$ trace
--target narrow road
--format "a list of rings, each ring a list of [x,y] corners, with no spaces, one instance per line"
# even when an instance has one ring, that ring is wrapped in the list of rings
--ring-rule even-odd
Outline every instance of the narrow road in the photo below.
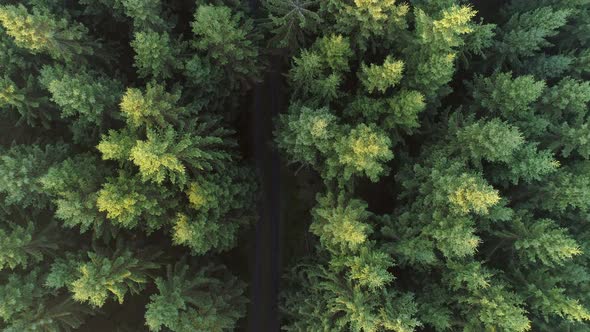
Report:
[[[281,180],[280,171],[281,167],[279,153],[272,147],[273,131],[273,119],[279,114],[284,103],[283,91],[281,87],[283,80],[280,57],[273,56],[268,59],[268,66],[263,82],[255,87],[253,103],[250,109],[250,122],[251,141],[256,168],[260,179],[261,191],[259,207],[259,219],[255,231],[255,245],[251,254],[255,258],[250,260],[254,266],[250,267],[251,275],[251,291],[247,330],[251,332],[271,332],[280,331],[280,325],[278,301],[282,268],[281,259]],[[261,10],[260,0],[250,0],[250,5],[255,14]]]
[[[259,220],[256,226],[256,240],[252,271],[251,299],[248,318],[248,331],[255,332],[272,332],[280,330],[278,302],[281,274],[281,205],[280,192],[281,188],[280,167],[280,159],[277,151],[271,147],[272,140],[273,120],[283,104],[281,89],[282,80],[278,58],[270,58],[269,63],[269,69],[264,81],[256,86],[251,116],[252,140],[256,166],[261,183],[261,200],[259,210]]]

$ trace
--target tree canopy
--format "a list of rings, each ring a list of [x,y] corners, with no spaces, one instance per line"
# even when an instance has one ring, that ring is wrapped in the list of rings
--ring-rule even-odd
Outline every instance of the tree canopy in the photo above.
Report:
[[[170,0],[0,0],[0,331],[139,331],[210,332],[239,331],[258,326],[253,311],[268,311],[285,331],[375,332],[450,331],[588,331],[590,327],[590,69],[590,2],[586,0],[508,0],[504,1],[422,0]],[[260,275],[280,270],[282,275],[266,275],[273,285],[260,283]],[[279,287],[279,300],[271,298]]]

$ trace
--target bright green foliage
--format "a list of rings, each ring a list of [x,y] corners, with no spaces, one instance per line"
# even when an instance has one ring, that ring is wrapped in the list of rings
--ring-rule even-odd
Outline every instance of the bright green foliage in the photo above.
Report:
[[[0,331],[232,331],[256,320],[281,284],[281,325],[285,331],[399,332],[428,331],[587,331],[590,325],[590,145],[590,2],[586,0],[515,0],[499,1],[429,0],[271,0],[248,2],[233,0],[78,0],[5,0],[0,5]],[[259,211],[283,218],[278,234],[274,218],[257,229],[255,242],[240,237]],[[246,285],[232,274],[250,275],[249,263],[256,263],[251,290],[253,317],[246,317]],[[286,167],[276,168],[276,153],[267,154],[268,125],[277,111],[274,143]],[[264,236],[271,235],[269,256],[283,263],[259,267],[266,259]],[[283,283],[276,283],[276,267],[292,265]],[[263,177],[265,195],[258,194],[257,177]],[[256,257],[250,257],[248,247],[256,248]],[[260,174],[250,169],[255,160]],[[258,206],[258,196],[268,201]]]
[[[371,122],[380,124],[384,129],[391,130],[398,128],[407,132],[411,133],[414,129],[419,127],[418,119],[419,113],[423,111],[426,106],[424,97],[420,92],[403,89],[392,98],[384,99],[376,99],[368,97],[358,98],[350,104],[346,110],[348,116],[360,116]]]
[[[148,280],[148,276],[149,270],[156,268],[158,265],[135,258],[131,252],[127,251],[113,253],[115,254],[111,257],[107,257],[100,254],[89,252],[88,255],[89,261],[79,265],[77,278],[70,284],[70,290],[73,294],[73,299],[82,302],[87,302],[93,306],[101,307],[110,297],[111,293],[119,303],[123,303],[125,295],[128,293],[135,294],[141,291]]]
[[[498,73],[490,77],[476,77],[475,82],[473,96],[478,105],[487,110],[496,114],[500,114],[511,119],[516,119],[523,118],[530,114],[529,106],[540,98],[545,89],[545,82],[535,80],[532,76],[520,76],[515,78],[509,73]]]
[[[121,173],[118,177],[107,179],[102,188],[97,194],[96,203],[99,211],[106,213],[107,218],[123,228],[133,228],[142,220],[146,220],[148,224],[153,227],[159,224],[163,224],[165,220],[164,214],[165,210],[165,206],[164,201],[171,196],[165,189],[160,188],[143,183],[140,178],[136,178],[125,173]]]
[[[346,181],[354,175],[365,176],[374,181],[387,172],[387,167],[383,164],[394,158],[390,149],[391,141],[387,135],[374,127],[361,124],[349,130],[346,126],[340,126],[334,122],[338,119],[325,108],[317,110],[301,107],[298,115],[292,114],[282,115],[279,124],[282,134],[278,142],[279,146],[292,154],[294,160],[305,164],[309,164],[322,173],[326,179],[337,179],[341,181]]]
[[[131,149],[136,145],[137,138],[133,130],[126,130],[124,129],[120,131],[110,130],[107,134],[102,136],[101,142],[97,145],[97,149],[101,152],[103,160],[111,160],[124,161],[128,159],[131,153]]]
[[[512,160],[513,153],[525,142],[522,135],[516,127],[511,126],[496,119],[484,123],[478,122],[461,129],[457,134],[457,143],[460,147],[463,153],[476,162],[480,162],[483,159],[493,162],[508,162]]]
[[[122,88],[118,82],[96,74],[86,70],[80,70],[74,73],[67,72],[65,68],[60,66],[44,67],[41,71],[40,83],[51,93],[51,100],[59,106],[61,111],[61,116],[65,118],[76,116],[82,121],[90,123],[94,125],[101,125],[105,116],[116,106],[119,95]]]
[[[326,30],[331,30],[337,33],[349,35],[353,38],[353,43],[363,50],[369,47],[376,47],[375,41],[382,40],[390,43],[394,33],[406,27],[406,16],[409,11],[409,7],[405,4],[400,3],[396,6],[396,0],[387,0],[383,1],[369,0],[356,0],[354,1],[326,1],[321,4],[320,9],[321,17],[336,21],[333,25],[326,26]]]
[[[298,113],[291,112],[281,115],[279,119],[279,128],[277,132],[281,131],[281,138],[277,143],[280,148],[286,150],[294,161],[314,165],[320,165],[322,155],[330,152],[338,130],[337,119],[327,108],[324,108],[315,110],[305,107]]]
[[[390,256],[384,252],[363,248],[360,252],[358,256],[354,256],[343,259],[346,266],[350,268],[349,279],[357,282],[362,287],[366,287],[371,290],[382,289],[386,287],[394,278],[388,270],[394,265]]]
[[[568,9],[555,10],[551,6],[537,8],[523,13],[516,13],[512,15],[507,23],[502,28],[496,46],[499,52],[510,59],[514,58],[530,56],[539,51],[544,47],[553,45],[546,39],[553,36],[558,33],[558,29],[564,26],[568,17],[573,13]]]
[[[504,285],[492,282],[492,274],[484,269],[480,264],[474,262],[466,264],[450,264],[450,273],[444,277],[445,282],[449,284],[449,288],[454,291],[465,291],[466,295],[458,295],[465,304],[461,309],[467,318],[466,327],[470,330],[492,330],[499,329],[509,331],[529,331],[531,326],[526,316],[526,311],[522,306],[522,299],[517,295],[507,290]]]
[[[80,226],[81,233],[93,228],[94,232],[100,233],[104,226],[104,215],[97,210],[97,193],[100,188],[102,182],[108,173],[104,166],[100,164],[97,158],[89,155],[78,155],[64,161],[60,164],[53,167],[40,180],[43,189],[51,198],[56,207],[55,216],[63,221],[65,227],[71,227]]]
[[[385,330],[400,332],[412,331],[421,324],[414,317],[417,309],[411,295],[390,293],[385,291],[381,292],[367,293],[356,287],[324,267],[304,265],[291,271],[288,282],[294,283],[298,290],[288,294],[285,300],[285,313],[290,321],[283,328],[288,331],[369,331],[373,332]]]
[[[47,197],[45,197],[40,179],[51,166],[58,163],[65,157],[67,150],[67,146],[60,144],[55,145],[47,145],[43,148],[38,145],[15,145],[6,150],[0,150],[0,195],[5,206],[14,205],[18,205],[24,207],[34,206],[39,207],[44,207],[47,203]]]
[[[66,18],[58,18],[51,14],[47,9],[36,7],[31,13],[22,5],[17,6],[5,5],[0,8],[0,22],[4,27],[9,35],[15,39],[16,45],[30,50],[33,54],[42,53],[47,53],[53,58],[57,60],[73,61],[77,57],[93,54],[86,27],[78,23],[70,24]]]
[[[420,93],[416,91],[402,90],[397,95],[387,101],[387,105],[391,109],[385,112],[384,124],[388,130],[397,127],[399,127],[411,133],[411,129],[419,127],[418,118],[419,113],[423,111],[426,105],[425,106],[424,96]]]
[[[215,169],[222,169],[227,161],[231,160],[230,154],[227,149],[233,147],[235,143],[229,137],[230,131],[218,126],[219,121],[212,118],[203,118],[195,120],[181,120],[181,116],[191,116],[188,109],[176,105],[180,97],[180,92],[172,94],[165,91],[161,85],[148,85],[145,95],[140,89],[128,89],[121,101],[121,109],[127,120],[128,128],[121,131],[110,131],[102,140],[97,147],[105,160],[130,161],[139,168],[139,172],[143,181],[150,181],[160,185],[167,179],[173,183],[182,186],[186,185],[188,177],[187,169],[192,172],[207,171]],[[145,132],[145,140],[140,139],[141,135],[136,131]],[[187,129],[191,134],[186,134]],[[180,128],[176,129],[173,125]]]
[[[200,107],[206,106],[210,109],[226,113],[228,103],[233,108],[238,106],[235,97],[243,94],[253,83],[261,80],[263,63],[257,42],[263,37],[253,20],[240,9],[247,7],[236,1],[217,1],[213,4],[205,4],[199,0],[196,8],[191,26],[194,37],[188,44],[191,48],[185,61],[182,74],[186,77],[187,85],[193,88],[195,106]],[[228,7],[230,3],[241,10]]]
[[[348,252],[357,250],[368,241],[368,237],[372,232],[372,228],[365,220],[371,215],[367,210],[367,204],[359,200],[346,201],[344,197],[340,196],[337,200],[337,205],[333,207],[335,199],[331,193],[324,197],[318,196],[318,201],[319,205],[313,210],[314,221],[310,227],[310,232],[318,236],[323,246],[329,250],[335,252]]]
[[[174,243],[187,246],[197,255],[213,249],[220,250],[228,249],[235,245],[239,228],[250,223],[254,214],[256,185],[250,180],[252,176],[251,171],[245,168],[232,168],[225,169],[223,175],[210,175],[197,178],[189,184],[185,194],[190,204],[190,209],[183,213],[178,213],[174,221],[172,236]]]
[[[7,268],[14,269],[18,266],[25,268],[30,264],[38,263],[42,261],[45,255],[51,255],[58,247],[58,243],[59,239],[56,238],[55,229],[55,224],[50,224],[44,227],[36,226],[32,222],[28,222],[25,228],[19,225],[14,226],[10,231],[0,230],[0,270]]]
[[[179,49],[172,44],[170,37],[167,32],[161,33],[149,30],[135,33],[131,45],[136,53],[135,58],[135,66],[137,67],[139,75],[146,77],[150,76],[156,78],[170,78],[172,75],[172,71],[178,64]]]
[[[555,287],[546,293],[537,292],[536,296],[533,300],[534,302],[533,309],[540,312],[549,313],[571,322],[578,322],[590,320],[590,312],[576,300],[569,297],[565,294],[563,289]]]
[[[124,14],[133,19],[133,24],[136,29],[144,30],[152,28],[154,29],[161,28],[166,26],[165,20],[161,15],[161,7],[162,3],[161,0],[113,0],[115,7],[123,7]],[[111,2],[110,0],[100,0],[98,1]]]
[[[229,251],[237,245],[240,233],[256,219],[258,191],[255,174],[241,154],[250,150],[243,135],[235,133],[242,127],[251,84],[260,80],[264,61],[257,43],[262,36],[255,21],[237,1],[198,2],[149,0],[85,0],[75,1],[30,0],[0,2],[0,330],[10,332],[36,331],[59,332],[94,330],[146,331],[146,321],[153,330],[194,331],[227,331],[241,328],[241,318],[245,315],[246,285],[232,275],[244,271],[213,268],[216,252]],[[178,291],[183,301],[167,307],[166,300]],[[166,276],[164,266],[176,265],[178,274]],[[159,310],[176,310],[176,316],[158,316]],[[143,308],[151,294],[155,302]],[[227,254],[238,259],[239,250]]]
[[[475,11],[468,7],[453,6],[443,9],[439,19],[435,19],[427,14],[421,9],[415,9],[416,23],[415,40],[407,46],[404,52],[407,58],[405,76],[408,81],[405,85],[410,88],[418,90],[427,96],[433,96],[437,94],[439,89],[450,81],[454,72],[454,63],[457,53],[456,48],[463,46],[465,36],[473,31],[471,20],[475,15]]]
[[[189,274],[189,269],[185,266],[178,264],[173,269],[169,266],[167,278],[157,278],[156,283],[159,292],[151,296],[146,308],[146,324],[151,331],[161,331],[162,327],[179,332],[189,331],[210,332],[217,332],[234,330],[236,326],[236,321],[244,316],[246,300],[243,295],[246,286],[230,274],[225,267],[209,265],[200,268],[196,274]]]
[[[401,170],[396,176],[403,186],[398,197],[400,201],[393,214],[383,219],[382,233],[389,239],[384,245],[393,254],[401,268],[410,270],[414,278],[421,278],[419,283],[432,285],[428,290],[414,288],[420,311],[418,317],[438,331],[460,329],[471,331],[501,330],[506,331],[547,331],[584,329],[589,302],[581,285],[587,274],[585,252],[586,231],[580,218],[589,207],[585,202],[585,163],[577,160],[581,154],[573,153],[583,141],[558,134],[560,129],[581,128],[587,112],[586,84],[570,66],[572,60],[568,51],[549,59],[542,49],[560,41],[551,38],[563,26],[572,9],[552,2],[552,7],[543,7],[545,2],[511,1],[504,13],[508,20],[494,39],[495,48],[482,52],[487,59],[472,65],[474,80],[468,84],[469,95],[462,99],[463,109],[444,113],[420,146],[419,157],[409,156]],[[444,274],[442,278],[429,274],[436,269]],[[565,151],[565,157],[558,160],[555,152]],[[526,3],[519,14],[515,6]],[[431,294],[442,297],[441,301],[434,300]]]
[[[328,268],[321,266],[302,266],[300,271],[296,272],[290,277],[294,282],[303,283],[306,287],[299,291],[287,294],[285,312],[293,322],[285,326],[286,330],[378,331],[384,329],[396,331],[410,331],[419,324],[413,317],[416,309],[411,297],[403,295],[398,299],[392,298],[387,289],[394,278],[388,270],[394,265],[388,254],[374,247],[369,238],[374,231],[368,219],[373,215],[367,211],[367,204],[361,200],[345,198],[342,194],[337,197],[331,193],[317,196],[318,205],[313,211],[313,221],[309,231],[318,236],[322,246],[332,254]]]
[[[198,171],[205,170],[210,170],[216,167],[220,167],[223,162],[230,159],[229,154],[220,149],[226,145],[223,138],[214,136],[198,136],[192,137],[189,135],[178,136],[173,129],[169,128],[162,133],[148,130],[146,141],[138,141],[136,145],[130,150],[130,160],[139,167],[140,172],[144,181],[152,181],[160,184],[164,179],[169,178],[172,183],[185,184],[187,179],[185,168],[183,161],[187,163],[193,169]]]
[[[404,66],[402,61],[396,61],[388,56],[382,66],[377,66],[373,64],[369,66],[362,64],[361,82],[369,93],[373,92],[376,90],[382,93],[384,93],[388,88],[393,87],[401,80]]]
[[[127,120],[127,127],[104,135],[97,147],[105,160],[117,160],[122,170],[131,166],[139,171],[134,174],[123,171],[118,178],[109,180],[98,193],[97,210],[105,212],[108,219],[124,228],[144,227],[149,232],[170,224],[173,243],[189,247],[194,254],[204,254],[210,250],[226,250],[234,246],[239,229],[250,223],[254,210],[253,200],[256,187],[250,179],[253,174],[245,167],[232,165],[231,151],[235,143],[229,136],[232,132],[220,126],[220,121],[212,117],[195,117],[195,112],[191,105],[181,107],[177,104],[181,96],[180,90],[169,94],[162,85],[148,84],[144,93],[139,89],[128,89],[121,102],[121,109]],[[185,208],[178,208],[178,200],[185,201]],[[168,189],[167,184],[172,184],[174,188]]]
[[[481,240],[476,234],[476,218],[491,216],[501,203],[500,192],[486,182],[477,170],[468,172],[463,169],[470,163],[480,163],[487,158],[509,162],[525,142],[519,128],[497,119],[486,122],[471,122],[443,140],[452,141],[451,148],[441,147],[441,152],[453,154],[471,153],[458,160],[429,160],[424,167],[416,169],[412,183],[400,178],[402,183],[428,197],[413,197],[394,207],[404,213],[376,217],[363,200],[358,199],[357,187],[363,187],[365,178],[379,186],[396,162],[393,152],[398,149],[409,151],[405,135],[420,132],[424,117],[435,119],[436,106],[449,91],[447,84],[452,80],[458,55],[479,54],[491,44],[493,26],[477,25],[472,22],[475,12],[471,7],[459,6],[454,0],[413,6],[393,1],[353,1],[323,1],[318,3],[319,28],[301,33],[321,32],[312,44],[293,57],[289,76],[292,90],[290,111],[280,115],[275,133],[277,145],[290,162],[312,167],[321,177],[329,194],[320,195],[312,214],[311,232],[318,237],[315,256],[318,260],[291,272],[291,284],[284,294],[285,330],[297,331],[413,331],[423,324],[418,321],[420,307],[411,295],[397,289],[393,259],[400,260],[404,266],[442,264],[444,260],[465,258],[476,253]],[[491,137],[498,142],[513,144],[505,150],[486,140]],[[492,158],[479,147],[483,141],[495,154]],[[392,237],[395,241],[382,240],[381,235]],[[382,191],[382,187],[363,190]],[[391,201],[385,208],[392,209]]]
[[[290,161],[310,166],[319,173],[330,194],[318,196],[318,206],[313,209],[310,232],[318,237],[314,261],[291,272],[289,287],[284,294],[285,330],[354,331],[417,330],[421,323],[425,330],[506,331],[530,331],[540,327],[571,326],[567,321],[584,321],[589,298],[578,291],[587,268],[572,269],[573,262],[585,261],[586,228],[574,213],[587,211],[585,164],[556,158],[555,151],[567,158],[587,157],[587,84],[574,63],[584,59],[580,50],[536,52],[548,46],[571,14],[588,4],[565,6],[550,1],[551,7],[522,0],[511,3],[529,3],[521,14],[504,12],[507,21],[499,24],[474,24],[475,9],[450,1],[412,1],[413,6],[395,5],[393,1],[326,1],[318,4],[323,34],[294,57],[289,75],[293,95],[289,111],[278,119],[276,143]],[[374,204],[387,214],[377,217],[358,196],[392,186],[384,178],[390,166],[397,172],[393,196]],[[401,294],[409,291],[417,294],[405,308],[416,308],[396,317],[399,325],[388,325],[377,312],[396,307],[392,296],[382,299],[382,293]],[[473,77],[464,93],[455,80],[453,97],[440,99],[451,92],[447,85],[452,81],[457,58],[464,65],[466,77]],[[542,284],[527,277],[540,268],[552,276],[553,284]],[[368,187],[356,178],[372,179],[376,187]],[[390,24],[370,25],[377,21],[396,20]],[[390,160],[397,149],[400,160]],[[399,275],[405,280],[399,285],[394,278]],[[488,61],[478,61],[477,56],[488,57]]]
[[[228,74],[240,79],[245,76],[253,76],[257,75],[259,70],[257,62],[258,52],[253,42],[252,38],[255,34],[252,20],[244,17],[240,14],[233,13],[229,7],[224,6],[204,5],[200,5],[197,9],[194,16],[194,20],[191,24],[193,32],[197,38],[193,43],[193,47],[197,50],[204,53],[212,64],[222,67]]]
[[[303,98],[321,102],[328,102],[334,99],[338,96],[338,89],[343,80],[342,74],[348,70],[348,63],[352,54],[348,40],[340,35],[332,35],[318,40],[311,51],[303,50],[300,56],[294,58],[294,65],[290,72],[290,78],[295,86],[295,93],[300,93]]]
[[[344,180],[348,180],[354,174],[359,173],[365,175],[374,182],[382,175],[386,173],[387,167],[382,165],[393,158],[393,154],[390,150],[391,142],[389,138],[383,133],[364,124],[361,124],[354,128],[345,136],[339,139],[334,145],[334,149],[335,155],[328,158],[327,162],[327,178],[342,175]]]
[[[145,93],[138,89],[133,88],[127,89],[120,103],[121,111],[125,115],[128,124],[132,127],[139,127],[143,125],[151,125],[166,126],[166,120],[175,120],[182,109],[175,105],[181,97],[179,92],[173,94],[166,92],[164,86],[160,85],[148,84]]]
[[[409,173],[404,172],[399,175],[403,185],[407,191],[421,193],[416,197],[412,197],[412,202],[399,212],[398,221],[391,220],[384,231],[404,234],[399,243],[391,248],[394,252],[413,263],[424,264],[431,264],[435,262],[433,248],[439,249],[446,258],[459,258],[474,254],[481,240],[475,233],[473,214],[485,216],[489,214],[492,208],[500,202],[499,192],[489,185],[478,174],[468,174],[464,172],[464,164],[443,159],[437,160],[441,156],[433,154],[432,160],[427,161],[428,165],[416,165],[411,171],[412,177],[408,178]],[[425,251],[419,255],[412,255],[412,251],[417,249]],[[392,228],[397,222],[401,230],[395,232]],[[420,233],[416,231],[418,223],[424,223],[419,227]]]
[[[490,207],[498,203],[500,199],[497,191],[493,189],[482,181],[475,177],[467,176],[463,175],[457,178],[449,178],[448,181],[451,186],[449,191],[448,200],[452,204],[453,208],[457,209],[460,213],[465,214],[472,212],[479,214],[487,214]]]
[[[438,44],[442,44],[446,47],[455,47],[459,46],[464,42],[459,36],[472,32],[472,27],[470,26],[471,20],[475,15],[475,11],[471,8],[465,6],[461,7],[455,6],[451,6],[448,8],[443,9],[439,19],[432,20],[422,9],[417,9],[416,12],[417,21],[416,32],[421,43],[432,42],[433,44],[429,46],[435,48]]]
[[[130,150],[130,157],[134,164],[138,166],[141,174],[144,181],[152,181],[156,183],[161,183],[168,177],[171,182],[184,184],[186,180],[185,168],[179,157],[191,146],[190,138],[186,138],[184,142],[176,142],[175,133],[172,129],[168,129],[162,135],[154,131],[148,131],[147,141],[138,141],[136,145]]]
[[[518,237],[514,244],[515,248],[523,258],[533,264],[540,262],[545,265],[552,266],[555,264],[561,265],[568,261],[575,256],[583,253],[576,241],[567,235],[565,230],[561,228],[553,221],[549,219],[542,219],[537,221],[522,221],[517,223],[514,227]]]

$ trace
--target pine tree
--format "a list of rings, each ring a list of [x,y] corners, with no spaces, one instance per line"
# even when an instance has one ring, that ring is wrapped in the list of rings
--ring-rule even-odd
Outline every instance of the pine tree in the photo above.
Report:
[[[172,234],[174,243],[188,246],[195,253],[202,253],[212,250],[225,250],[233,247],[236,243],[240,228],[251,223],[254,215],[257,186],[250,180],[253,176],[252,171],[245,167],[232,167],[225,169],[223,175],[219,174],[197,177],[188,185],[185,194],[189,202],[189,209],[178,213],[173,222],[173,229]]]
[[[56,60],[62,60],[70,62],[77,58],[94,54],[93,47],[99,46],[96,42],[92,41],[88,35],[88,29],[79,23],[70,23],[67,18],[56,18],[47,8],[39,7],[35,7],[31,12],[22,4],[18,6],[7,5],[0,7],[0,21],[6,30],[7,34],[14,38],[16,45],[27,49],[34,54],[42,53],[46,53]]]
[[[140,76],[147,77],[161,78],[166,79],[171,78],[174,67],[182,65],[178,62],[179,50],[179,45],[174,45],[170,38],[169,34],[165,32],[161,33],[153,31],[147,30],[134,33],[134,38],[131,44],[136,54],[134,60]]]
[[[148,282],[148,271],[158,267],[158,265],[135,258],[128,250],[120,253],[115,252],[112,257],[105,257],[99,254],[88,252],[89,261],[78,265],[77,270],[77,274],[69,284],[70,290],[73,294],[73,299],[82,302],[87,302],[93,306],[102,306],[111,293],[119,303],[123,303],[125,295],[128,291],[132,294],[140,292],[144,286],[143,285]]]
[[[96,204],[99,211],[105,212],[108,219],[117,225],[123,228],[134,228],[141,221],[145,221],[149,228],[160,228],[161,224],[166,224],[166,211],[168,207],[173,207],[172,203],[165,202],[171,198],[172,193],[166,191],[166,188],[161,188],[144,183],[139,178],[129,174],[122,172],[115,178],[109,178],[103,185],[101,190],[97,192]]]
[[[1,252],[0,257],[0,270],[7,268],[12,270],[19,266],[26,269],[29,265],[41,262],[45,256],[54,256],[61,240],[56,235],[56,224],[51,221],[48,225],[36,226],[33,222],[29,221],[26,225],[22,226],[17,224],[8,224],[13,228],[9,230],[0,229],[0,248]],[[2,223],[8,223],[6,219]]]
[[[0,317],[4,321],[3,328],[7,331],[13,332],[27,330],[64,331],[73,331],[81,327],[88,316],[94,314],[89,307],[76,303],[66,296],[60,295],[56,296],[43,287],[43,277],[38,269],[24,275],[16,274],[10,274],[6,277],[7,281],[0,288],[0,296],[2,304],[0,308]]]
[[[161,331],[163,327],[176,331],[226,331],[235,328],[236,321],[244,315],[246,300],[241,296],[244,291],[244,284],[228,273],[225,267],[209,265],[203,266],[196,274],[190,275],[187,266],[174,265],[174,269],[169,265],[166,278],[157,278],[156,283],[159,292],[151,296],[146,308],[146,324],[151,331]]]
[[[23,207],[35,206],[41,208],[45,207],[47,203],[47,198],[44,193],[40,180],[48,169],[61,161],[66,155],[68,149],[66,145],[62,144],[42,146],[36,145],[13,145],[10,149],[4,150],[0,156],[0,190],[5,206],[15,205]]]
[[[101,165],[96,157],[88,154],[83,154],[72,157],[53,167],[39,180],[46,195],[50,197],[56,208],[55,213],[56,218],[61,219],[66,227],[74,227],[79,226],[81,233],[92,229],[95,234],[100,234],[104,229],[104,224],[105,220],[104,215],[97,210],[97,193],[101,186],[102,181],[109,173],[108,169]]]
[[[313,10],[318,6],[318,1],[310,0],[296,0],[292,1],[276,0],[267,0],[262,3],[268,12],[268,21],[266,24],[274,36],[270,41],[271,45],[275,45],[282,48],[296,49],[304,41],[307,34],[315,33],[318,26],[321,21],[320,15]]]

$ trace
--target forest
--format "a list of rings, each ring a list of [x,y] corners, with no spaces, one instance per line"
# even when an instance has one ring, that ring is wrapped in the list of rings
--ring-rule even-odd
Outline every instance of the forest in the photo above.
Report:
[[[589,332],[590,327],[590,0],[0,0],[0,330],[8,332],[275,332]]]

